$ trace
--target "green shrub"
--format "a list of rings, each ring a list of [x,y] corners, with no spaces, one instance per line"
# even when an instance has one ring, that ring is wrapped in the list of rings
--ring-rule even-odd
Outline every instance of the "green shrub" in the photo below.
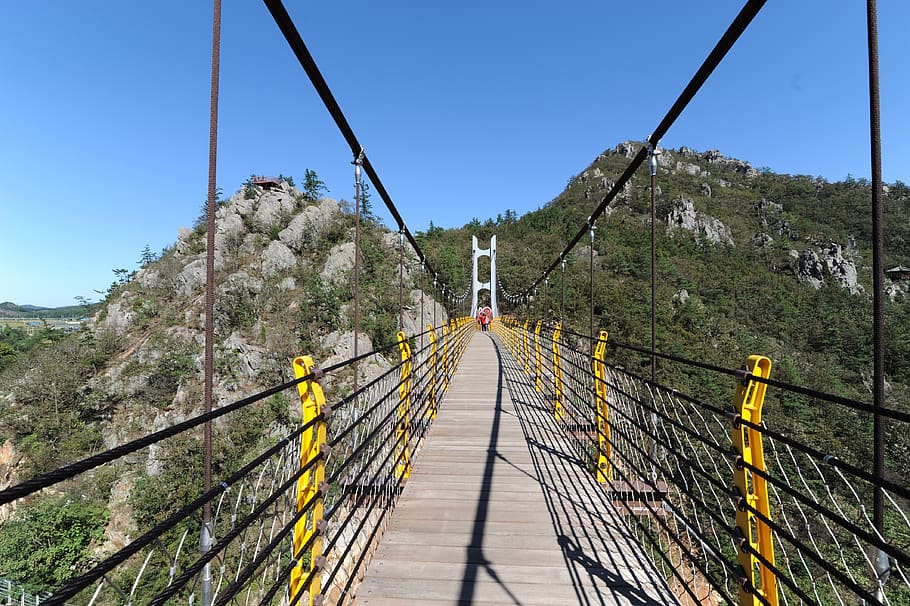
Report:
[[[86,570],[93,560],[88,549],[94,543],[102,539],[107,517],[106,510],[69,496],[46,498],[24,510],[18,518],[7,522],[0,526],[0,576],[15,580],[32,592],[54,590]]]

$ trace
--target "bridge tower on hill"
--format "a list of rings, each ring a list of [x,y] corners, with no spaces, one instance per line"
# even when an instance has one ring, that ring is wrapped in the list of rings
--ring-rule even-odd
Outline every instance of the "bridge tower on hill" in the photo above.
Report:
[[[490,294],[490,306],[494,318],[499,316],[498,310],[496,289],[492,286],[496,284],[496,235],[491,236],[490,249],[480,249],[478,245],[478,241],[476,236],[472,236],[472,255],[473,259],[472,266],[472,294],[471,317],[476,317],[479,309],[479,294],[481,290],[487,290]],[[481,282],[478,277],[478,258],[486,256],[490,258],[490,279],[486,282]]]

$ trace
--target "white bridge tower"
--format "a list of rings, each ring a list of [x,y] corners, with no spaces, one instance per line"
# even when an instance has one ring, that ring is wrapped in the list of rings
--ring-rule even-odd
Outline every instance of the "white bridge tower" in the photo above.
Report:
[[[490,242],[490,249],[480,249],[478,246],[478,241],[476,236],[472,236],[472,255],[473,259],[472,284],[472,294],[471,317],[476,317],[478,310],[478,297],[480,290],[487,289],[490,294],[490,307],[492,311],[493,317],[498,317],[498,311],[496,287],[497,282],[496,277],[496,236],[492,235]],[[490,259],[490,282],[480,282],[478,278],[478,259],[487,255]]]

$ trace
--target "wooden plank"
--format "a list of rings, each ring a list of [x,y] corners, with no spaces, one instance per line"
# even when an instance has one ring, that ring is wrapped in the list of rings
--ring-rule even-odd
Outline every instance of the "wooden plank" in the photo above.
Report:
[[[423,447],[414,460],[412,472],[354,601],[357,605],[377,606],[473,604],[500,605],[636,604],[640,606],[678,604],[657,571],[633,543],[609,495],[594,480],[569,447],[552,430],[551,406],[539,398],[522,375],[508,374],[499,359],[513,363],[504,347],[497,348],[489,333],[477,333],[473,339],[441,405]]]

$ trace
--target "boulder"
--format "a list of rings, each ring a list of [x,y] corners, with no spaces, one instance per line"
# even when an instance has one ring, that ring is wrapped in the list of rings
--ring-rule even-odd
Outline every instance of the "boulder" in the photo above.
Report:
[[[864,292],[864,288],[857,283],[857,270],[853,261],[844,257],[842,253],[842,247],[836,243],[830,242],[820,248],[821,254],[828,272],[841,287],[849,290],[851,294],[857,294]]]
[[[196,259],[185,266],[183,270],[177,275],[177,292],[182,296],[190,296],[195,292],[202,289],[205,283],[205,273],[206,275],[205,262],[203,259]]]
[[[761,232],[755,234],[750,241],[751,245],[757,248],[761,248],[769,246],[774,242],[773,238],[769,235]]]
[[[339,284],[346,278],[346,273],[354,268],[354,242],[346,242],[334,246],[330,251],[320,276],[326,283]]]
[[[708,173],[702,169],[699,165],[680,161],[677,161],[674,172],[686,174],[693,176],[706,176]]]
[[[281,242],[276,240],[271,242],[262,255],[261,267],[262,275],[267,278],[289,271],[295,268],[297,264],[296,258],[293,252]]]
[[[175,248],[175,254],[179,256],[189,254],[191,250],[191,246],[189,241],[193,233],[191,229],[182,226],[178,231],[178,239]]]
[[[288,226],[278,234],[279,240],[290,248],[298,252],[303,250],[308,243],[313,245],[326,229],[336,221],[341,212],[338,202],[329,198],[324,198],[316,205],[310,205],[305,208],[293,218]]]
[[[108,305],[106,314],[103,320],[97,322],[96,329],[104,329],[112,331],[117,334],[122,334],[133,325],[137,317],[137,313],[127,308],[127,300],[123,298]]]
[[[267,233],[274,228],[282,225],[289,217],[293,211],[296,203],[293,197],[285,191],[279,189],[266,192],[260,198],[258,206],[253,217],[253,225],[263,233]]]
[[[811,250],[807,250],[800,252],[791,249],[789,255],[796,260],[796,265],[795,269],[797,278],[800,283],[807,284],[816,290],[821,288],[824,283],[823,265],[815,251]]]

